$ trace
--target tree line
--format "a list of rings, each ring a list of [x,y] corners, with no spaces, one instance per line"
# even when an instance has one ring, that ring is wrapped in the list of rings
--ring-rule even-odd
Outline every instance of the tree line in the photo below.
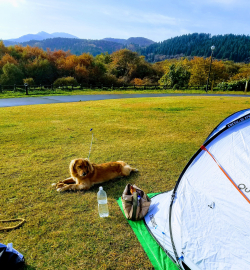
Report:
[[[171,59],[155,63],[150,63],[145,60],[145,57],[138,54],[127,49],[122,49],[112,53],[102,53],[95,56],[85,53],[77,56],[68,51],[56,50],[52,51],[48,49],[45,51],[38,47],[24,46],[18,45],[6,47],[0,41],[0,85],[22,85],[27,82],[30,85],[49,85],[54,84],[55,86],[66,85],[77,85],[75,84],[87,85],[92,84],[93,86],[98,84],[119,86],[126,85],[165,85],[169,87],[177,89],[182,87],[197,86],[202,87],[206,84],[211,57],[199,57],[195,56],[190,58]],[[250,65],[243,63],[236,63],[232,61],[223,61],[214,59],[212,63],[212,68],[210,79],[212,86],[218,85],[224,89],[230,87],[236,82],[244,83],[250,76]]]
[[[120,85],[133,83],[133,79],[140,79],[145,84],[149,83],[157,84],[164,72],[162,68],[157,64],[151,64],[146,61],[144,57],[127,49],[122,49],[110,54],[106,53],[102,53],[94,57],[88,53],[84,53],[78,56],[73,54],[69,51],[57,50],[52,51],[48,49],[45,51],[38,47],[24,46],[18,45],[5,47],[2,41],[0,44],[0,84],[4,85],[17,84],[23,84],[24,80],[31,82],[35,84],[49,85],[54,83],[58,80],[63,78],[72,77],[78,83],[83,84],[97,84]]]
[[[161,62],[164,67],[164,74],[159,82],[162,85],[166,85],[172,88],[178,89],[184,87],[201,87],[205,88],[207,82],[209,69],[211,64],[211,71],[209,83],[209,88],[212,88],[216,86],[222,90],[243,90],[247,81],[250,79],[250,64],[240,63],[236,63],[232,61],[225,61],[213,59],[211,63],[211,57],[206,57],[208,58],[194,56],[193,58],[189,59],[185,58],[177,59],[172,59]]]
[[[158,59],[166,59],[175,58],[179,56],[188,56],[192,57],[197,56],[208,58],[211,54],[211,46],[214,45],[215,47],[214,56],[216,59],[227,60],[231,60],[235,62],[250,62],[250,37],[245,35],[236,35],[232,34],[220,35],[211,36],[211,34],[201,33],[194,33],[192,34],[188,34],[166,40],[162,42],[155,43],[143,49],[140,49],[140,53],[145,56],[146,60],[150,62],[155,62],[160,60]]]

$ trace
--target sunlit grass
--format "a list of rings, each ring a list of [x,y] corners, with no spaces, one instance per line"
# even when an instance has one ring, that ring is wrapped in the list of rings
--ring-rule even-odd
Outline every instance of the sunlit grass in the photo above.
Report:
[[[126,183],[134,183],[148,193],[159,192],[172,189],[185,165],[216,125],[233,112],[250,107],[248,98],[212,97],[173,97],[169,98],[148,98],[100,101],[0,108],[1,161],[0,166],[0,220],[21,217],[27,221],[20,229],[0,233],[0,242],[4,244],[12,242],[14,247],[24,255],[29,269],[153,269],[151,264],[125,219],[115,200],[122,195]],[[73,192],[59,193],[51,187],[51,183],[61,180],[69,176],[68,166],[72,158],[88,156],[91,139],[90,128],[93,128],[94,136],[90,160],[97,163],[119,160],[123,160],[139,169],[139,173],[103,184],[108,196],[110,217],[103,219],[99,218],[96,197],[98,185],[87,192]]]

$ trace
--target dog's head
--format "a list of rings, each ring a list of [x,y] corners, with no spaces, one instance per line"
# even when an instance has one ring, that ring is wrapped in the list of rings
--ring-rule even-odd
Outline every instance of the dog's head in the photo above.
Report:
[[[70,172],[73,177],[78,177],[76,176],[84,177],[86,176],[94,170],[92,165],[88,159],[83,159],[79,158],[81,159],[76,159],[71,161],[70,166]]]

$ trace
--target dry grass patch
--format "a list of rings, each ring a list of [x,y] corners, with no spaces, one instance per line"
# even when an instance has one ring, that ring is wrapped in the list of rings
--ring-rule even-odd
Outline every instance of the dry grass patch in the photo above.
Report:
[[[12,241],[15,248],[25,255],[28,269],[151,269],[152,266],[117,205],[116,200],[122,193],[126,183],[135,183],[148,193],[169,190],[173,188],[181,172],[188,161],[216,125],[226,117],[236,111],[250,107],[247,98],[196,97],[172,97],[170,98],[150,98],[115,100],[28,106],[0,109],[1,154],[0,173],[1,180],[0,193],[0,219],[23,217],[28,221],[19,229],[0,233],[0,242],[6,244]],[[69,176],[68,166],[72,158],[88,156],[91,139],[90,128],[93,128],[95,137],[90,158],[92,162],[100,163],[109,161],[124,160],[141,171],[136,175],[102,184],[108,195],[110,217],[103,219],[98,217],[96,194],[98,190],[98,185],[87,192],[75,192],[58,193],[51,187],[51,183],[56,182]]]

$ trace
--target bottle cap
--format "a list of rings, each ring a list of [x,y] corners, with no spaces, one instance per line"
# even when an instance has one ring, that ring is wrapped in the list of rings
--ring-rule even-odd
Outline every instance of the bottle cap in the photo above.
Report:
[[[101,186],[100,185],[99,190],[103,190],[103,187]]]

